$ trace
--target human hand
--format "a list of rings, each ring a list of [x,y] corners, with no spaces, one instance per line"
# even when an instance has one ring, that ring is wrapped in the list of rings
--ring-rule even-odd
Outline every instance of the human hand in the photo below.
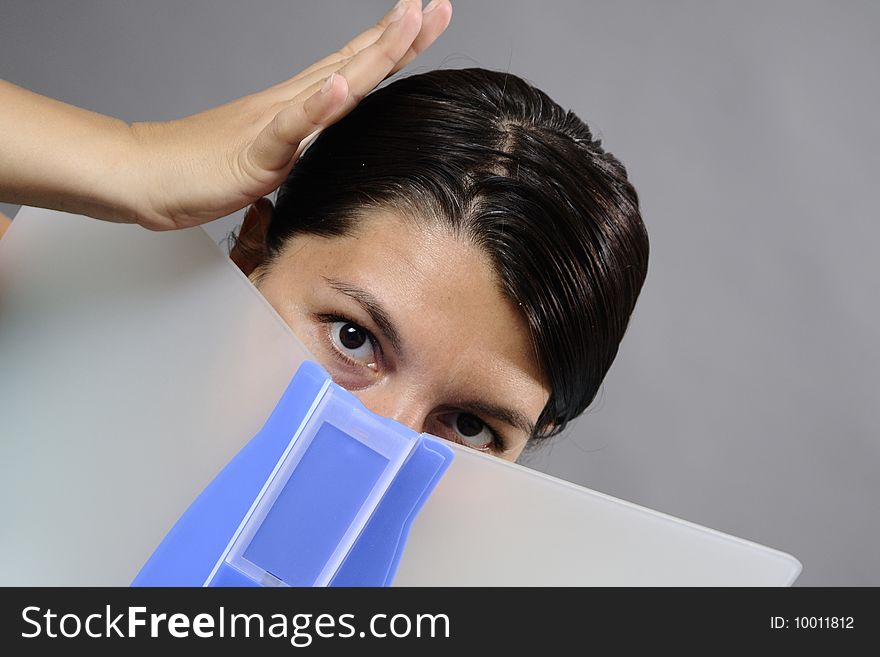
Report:
[[[126,186],[121,217],[155,231],[189,227],[231,214],[278,188],[285,179],[314,133],[342,118],[379,83],[408,64],[446,29],[452,14],[450,0],[436,0],[426,6],[427,14],[420,11],[421,0],[403,0],[375,25],[293,77],[267,89],[195,115],[174,121],[132,124],[137,166]]]

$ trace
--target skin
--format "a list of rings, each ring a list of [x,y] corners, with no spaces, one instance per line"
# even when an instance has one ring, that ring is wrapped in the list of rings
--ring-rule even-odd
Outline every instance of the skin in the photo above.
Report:
[[[291,239],[274,261],[245,261],[235,249],[231,255],[259,290],[338,383],[356,394],[370,410],[412,427],[515,462],[529,438],[528,428],[516,425],[511,415],[520,414],[521,424],[535,423],[549,395],[529,339],[528,328],[516,305],[503,295],[490,262],[482,251],[431,222],[407,220],[392,210],[369,210],[352,235],[328,237],[301,234]],[[265,201],[250,208],[241,232],[265,231],[272,205]],[[398,345],[358,300],[367,295],[382,309],[399,340]],[[356,324],[354,340],[343,341],[347,323]],[[352,350],[366,332],[373,339]]]
[[[344,238],[297,237],[263,277],[252,277],[270,302],[340,383],[355,391],[370,409],[414,427],[486,450],[514,461],[524,446],[529,432],[486,410],[490,404],[520,413],[534,423],[548,396],[529,345],[527,328],[513,305],[501,294],[485,254],[424,222],[408,223],[385,212],[366,218],[358,234]],[[0,148],[0,201],[55,209],[111,221],[136,223],[153,230],[185,228],[227,215],[252,203],[250,226],[262,230],[267,223],[262,197],[280,186],[315,133],[341,119],[380,82],[405,67],[447,28],[453,11],[449,0],[437,0],[422,8],[419,0],[403,0],[376,24],[287,81],[212,109],[173,121],[130,124],[54,100],[0,80],[0,124],[16,125]],[[318,319],[321,314],[343,315],[369,331],[377,348],[353,363],[334,347],[330,328],[344,325]],[[360,305],[327,279],[366,289],[384,309],[400,338],[396,348]],[[499,444],[488,444],[486,430],[464,437],[456,431],[466,410],[471,430],[477,416],[497,432]],[[52,176],[45,175],[45,152],[54,152]],[[239,263],[251,275],[261,263]],[[9,224],[0,217],[0,236]]]
[[[191,227],[227,215],[249,205],[278,187],[285,179],[312,135],[345,116],[358,102],[388,76],[398,72],[435,41],[451,21],[452,7],[448,0],[439,0],[422,8],[420,0],[403,0],[371,27],[290,79],[220,106],[174,121],[128,123],[55,100],[0,80],[0,124],[16,127],[3,133],[0,145],[0,202],[54,209],[111,221],[137,223],[154,231]],[[52,166],[47,168],[45,153],[52,153]]]

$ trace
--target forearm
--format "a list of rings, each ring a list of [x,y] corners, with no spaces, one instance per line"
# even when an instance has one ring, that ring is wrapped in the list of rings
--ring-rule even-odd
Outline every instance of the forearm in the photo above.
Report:
[[[49,208],[116,221],[130,221],[125,205],[126,181],[133,164],[134,141],[129,127],[125,122],[45,97],[0,79],[0,202]]]

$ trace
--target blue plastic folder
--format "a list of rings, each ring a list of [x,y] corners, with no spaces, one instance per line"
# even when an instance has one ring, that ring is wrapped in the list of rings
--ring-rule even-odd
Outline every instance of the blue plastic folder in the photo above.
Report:
[[[411,523],[452,460],[454,452],[439,439],[368,411],[353,394],[333,383],[326,371],[308,360],[302,364],[263,428],[225,467],[183,514],[135,578],[134,586],[389,586],[394,577]]]

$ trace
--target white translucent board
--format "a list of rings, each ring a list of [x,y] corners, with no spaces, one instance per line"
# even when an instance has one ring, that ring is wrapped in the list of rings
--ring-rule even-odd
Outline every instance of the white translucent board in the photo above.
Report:
[[[239,448],[259,430],[307,352],[280,317],[202,229],[157,233],[41,209],[21,208],[0,247],[0,585],[127,585],[180,514]],[[801,564],[789,555],[624,502],[456,445],[456,459],[414,523],[395,585],[789,585],[799,575]]]
[[[0,245],[0,584],[127,585],[188,504],[265,421],[306,353],[285,324],[201,228],[164,234],[40,209],[22,207]]]

